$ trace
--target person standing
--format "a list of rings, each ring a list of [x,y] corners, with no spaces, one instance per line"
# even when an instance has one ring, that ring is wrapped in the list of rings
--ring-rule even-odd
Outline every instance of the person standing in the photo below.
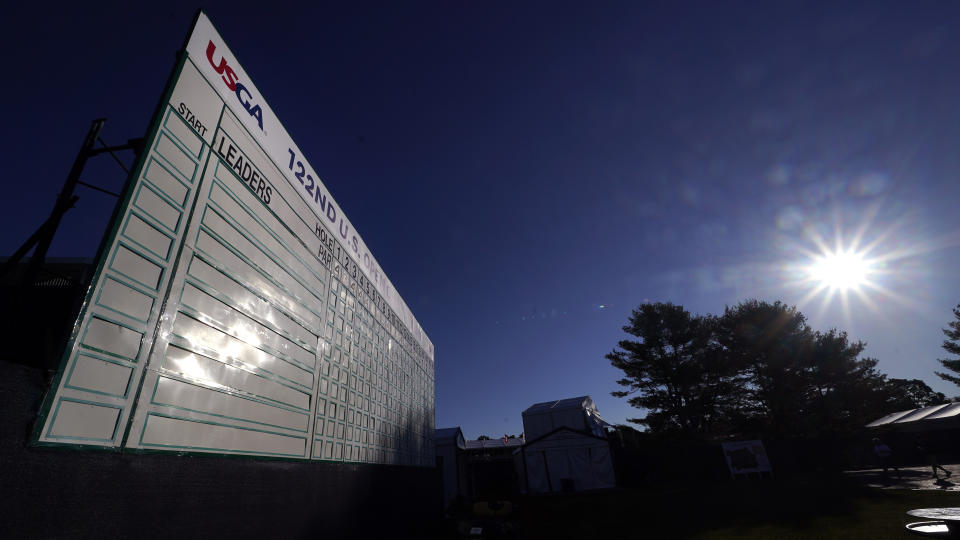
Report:
[[[945,478],[950,477],[952,473],[940,465],[936,452],[932,450],[929,444],[923,439],[923,438],[919,437],[917,438],[916,447],[918,453],[924,456],[927,462],[931,467],[933,476],[935,479],[940,480],[937,470],[939,469],[945,473]]]
[[[887,477],[889,468],[893,468],[897,475],[898,480],[901,479],[901,474],[895,462],[892,449],[878,438],[874,438],[873,441],[874,445],[873,449],[874,453],[880,461],[883,468],[883,476]]]

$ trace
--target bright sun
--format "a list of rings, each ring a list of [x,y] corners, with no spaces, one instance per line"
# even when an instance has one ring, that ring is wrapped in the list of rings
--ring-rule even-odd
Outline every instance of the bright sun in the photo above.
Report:
[[[809,268],[810,277],[824,286],[834,290],[844,291],[852,289],[857,290],[862,285],[866,284],[872,270],[871,264],[860,255],[851,251],[839,252],[828,253],[816,259]]]

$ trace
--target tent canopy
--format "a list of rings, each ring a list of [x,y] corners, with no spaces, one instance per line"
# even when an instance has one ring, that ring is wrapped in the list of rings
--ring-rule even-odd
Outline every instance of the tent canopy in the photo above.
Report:
[[[896,412],[886,415],[866,425],[867,428],[875,428],[884,426],[893,428],[902,427],[912,428],[916,427],[943,428],[957,426],[960,421],[960,403],[947,403],[943,404]]]
[[[596,405],[590,396],[578,397],[539,403],[529,406],[522,414],[525,438],[529,441],[539,438],[562,427],[566,427],[579,432],[590,433],[599,437],[605,437],[605,427],[611,426],[599,416]]]

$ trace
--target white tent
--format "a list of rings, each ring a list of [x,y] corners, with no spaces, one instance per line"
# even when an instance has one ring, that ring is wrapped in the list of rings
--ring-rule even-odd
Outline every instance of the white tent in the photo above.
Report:
[[[523,412],[524,431],[527,443],[514,453],[516,467],[523,491],[531,493],[570,491],[610,488],[615,486],[612,458],[604,427],[608,425],[599,415],[592,399],[588,396],[535,404]]]
[[[882,417],[866,425],[867,428],[876,428],[883,427],[887,429],[906,431],[918,431],[944,429],[955,429],[960,427],[960,403],[947,403],[943,404],[896,412]]]
[[[539,438],[561,427],[567,427],[573,430],[592,434],[599,437],[605,437],[605,427],[610,426],[599,415],[594,401],[588,396],[579,397],[534,404],[526,409],[522,414],[525,438],[529,441]]]

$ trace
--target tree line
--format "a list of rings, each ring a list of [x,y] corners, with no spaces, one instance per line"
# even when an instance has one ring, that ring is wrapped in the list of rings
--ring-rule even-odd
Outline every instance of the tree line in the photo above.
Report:
[[[722,315],[695,315],[673,303],[646,303],[633,310],[624,331],[637,339],[623,339],[606,358],[624,374],[618,382],[624,390],[613,392],[614,397],[629,397],[628,403],[647,412],[645,416],[628,420],[647,427],[651,433],[687,438],[709,439],[731,437],[813,438],[848,433],[887,413],[946,402],[946,397],[918,379],[889,378],[878,371],[876,358],[859,357],[867,344],[851,340],[845,332],[834,329],[824,332],[812,330],[801,312],[780,302],[749,300],[725,309]]]

